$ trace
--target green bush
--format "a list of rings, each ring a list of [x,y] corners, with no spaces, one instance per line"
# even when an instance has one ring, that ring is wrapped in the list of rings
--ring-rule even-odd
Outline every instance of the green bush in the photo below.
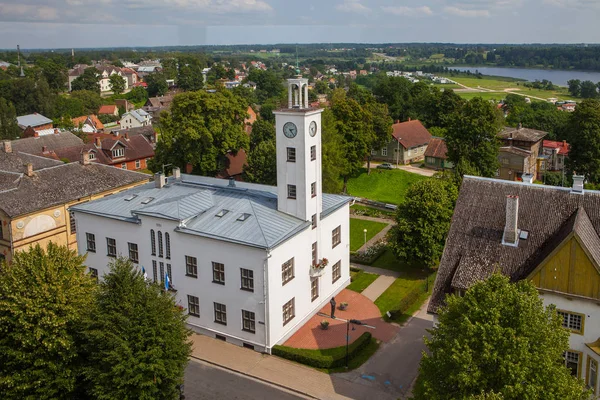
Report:
[[[273,347],[272,354],[283,358],[316,368],[328,369],[341,367],[345,365],[345,346],[336,347],[331,349],[319,350],[301,349],[277,345]],[[362,350],[368,346],[371,341],[371,333],[365,332],[353,343],[349,346],[348,355],[349,361],[357,356]]]

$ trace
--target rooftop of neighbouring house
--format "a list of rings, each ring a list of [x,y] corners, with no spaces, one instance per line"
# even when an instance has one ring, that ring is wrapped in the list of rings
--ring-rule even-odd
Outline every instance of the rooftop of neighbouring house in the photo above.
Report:
[[[546,148],[557,149],[559,150],[558,154],[568,156],[570,145],[565,141],[560,141],[544,140],[543,143],[543,147]]]
[[[179,232],[261,248],[272,248],[310,226],[310,222],[302,220],[277,210],[277,188],[264,185],[236,182],[234,187],[230,186],[232,181],[214,178],[182,174],[180,179],[168,178],[166,186],[159,188],[153,183],[142,186],[105,198],[71,207],[75,211],[130,222],[137,222],[142,215],[177,221]],[[349,197],[337,195],[324,194],[322,200],[323,210],[320,217],[324,218],[350,201]]]
[[[596,263],[600,263],[600,192],[585,190],[578,192],[570,188],[557,187],[508,181],[488,178],[465,176],[459,194],[428,310],[434,314],[444,303],[444,297],[458,289],[465,290],[478,281],[485,279],[498,270],[513,281],[525,279],[572,233],[577,235],[585,249]],[[518,196],[518,211],[517,226],[519,237],[516,247],[502,244],[507,212],[507,196]],[[522,232],[527,232],[527,237],[522,236]]]
[[[534,143],[539,141],[543,139],[548,133],[544,131],[521,127],[505,127],[498,135],[499,138],[505,140],[509,140],[511,139],[517,141],[530,142]]]
[[[405,148],[409,149],[414,147],[428,144],[432,137],[432,136],[419,120],[411,120],[409,121],[396,123],[392,126],[393,130],[392,136]]]
[[[442,138],[436,137],[432,137],[429,143],[425,152],[425,157],[430,157],[442,159],[447,159],[447,148],[445,140]]]
[[[128,117],[126,116],[130,116],[142,123],[144,122],[146,117],[150,117],[148,113],[142,109],[137,109],[124,114],[121,118],[122,119]]]
[[[118,111],[118,107],[115,105],[102,105],[99,110],[98,113],[99,114],[114,114]]]
[[[62,162],[42,157],[16,152],[8,152],[0,150],[0,210],[4,211],[9,217],[15,217],[69,202],[116,188],[149,180],[148,175],[94,163],[87,165],[76,162],[66,164]],[[32,172],[31,177],[27,173],[27,164],[31,164]]]
[[[27,126],[35,127],[53,123],[52,120],[42,115],[37,113],[30,114],[21,116],[17,116],[17,124],[23,128],[29,127]]]
[[[103,134],[98,133],[87,135],[91,139],[91,143],[82,143],[75,146],[54,150],[57,157],[61,159],[66,159],[70,161],[79,161],[84,152],[93,153],[94,157],[91,161],[108,165],[119,164],[131,161],[150,158],[154,156],[154,150],[152,145],[144,135],[121,135]],[[122,147],[124,151],[123,155],[117,158],[113,158],[112,150],[116,147]]]
[[[74,134],[68,131],[58,131],[60,132],[34,137],[30,137],[18,139],[11,141],[12,151],[32,154],[36,155],[40,155],[44,150],[49,151],[53,151],[65,148],[79,145],[83,145],[83,140]]]

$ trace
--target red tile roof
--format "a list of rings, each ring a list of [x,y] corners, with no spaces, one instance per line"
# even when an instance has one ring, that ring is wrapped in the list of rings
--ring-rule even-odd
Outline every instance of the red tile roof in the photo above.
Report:
[[[247,156],[245,150],[240,149],[235,156],[231,153],[226,154],[227,160],[227,167],[216,176],[222,178],[228,178],[232,177],[239,176],[243,173],[243,168],[246,164]]]
[[[119,165],[126,162],[150,158],[154,156],[154,150],[152,146],[143,135],[134,135],[127,138],[123,135],[117,136],[109,134],[89,134],[88,137],[93,138],[91,143],[55,150],[56,155],[60,158],[65,158],[72,162],[79,161],[83,152],[93,152],[96,157],[90,161],[108,165]],[[113,160],[111,150],[118,142],[125,147],[125,156]],[[100,146],[96,146],[96,139],[100,140]]]
[[[77,117],[72,119],[73,123],[76,127],[80,124],[84,124],[89,117],[96,129],[100,130],[104,129],[104,127],[103,123],[99,120],[97,116],[92,114],[92,115],[87,116],[83,116]]]
[[[408,122],[397,123],[393,125],[393,137],[406,149],[408,149],[417,146],[424,145],[430,142],[432,136],[419,120],[406,121]]]
[[[102,105],[99,110],[98,113],[99,114],[109,114],[113,115],[116,114],[117,110],[118,109],[116,105]]]
[[[543,148],[551,148],[553,149],[558,148],[559,150],[559,154],[566,155],[568,155],[570,147],[570,145],[565,141],[560,141],[544,140],[543,143]]]
[[[444,139],[442,138],[432,137],[429,143],[425,152],[425,157],[432,157],[442,159],[447,159],[447,147]]]

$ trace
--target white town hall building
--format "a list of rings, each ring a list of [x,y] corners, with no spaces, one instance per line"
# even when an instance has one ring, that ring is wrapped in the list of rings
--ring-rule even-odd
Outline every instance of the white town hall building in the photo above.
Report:
[[[287,108],[276,111],[277,171],[277,187],[252,184],[181,174],[176,167],[171,178],[156,173],[155,182],[94,201],[76,205],[70,209],[75,217],[79,252],[87,255],[86,263],[91,273],[102,277],[108,270],[107,264],[116,256],[126,256],[140,268],[144,267],[149,279],[161,283],[168,273],[177,303],[188,311],[188,325],[197,332],[268,353],[274,345],[282,343],[350,282],[349,267],[349,197],[321,193],[321,110],[308,107],[307,80],[299,77],[288,80],[289,100]]]

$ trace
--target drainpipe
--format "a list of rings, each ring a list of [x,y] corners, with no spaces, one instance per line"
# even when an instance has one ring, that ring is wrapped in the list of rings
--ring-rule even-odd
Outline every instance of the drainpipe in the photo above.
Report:
[[[263,266],[263,295],[264,313],[265,339],[265,352],[271,355],[271,351],[269,347],[270,343],[269,327],[270,327],[269,321],[268,304],[268,288],[267,290],[268,282],[268,274],[267,269],[268,265],[268,261],[271,257],[270,250],[267,249],[267,256],[264,261]]]

